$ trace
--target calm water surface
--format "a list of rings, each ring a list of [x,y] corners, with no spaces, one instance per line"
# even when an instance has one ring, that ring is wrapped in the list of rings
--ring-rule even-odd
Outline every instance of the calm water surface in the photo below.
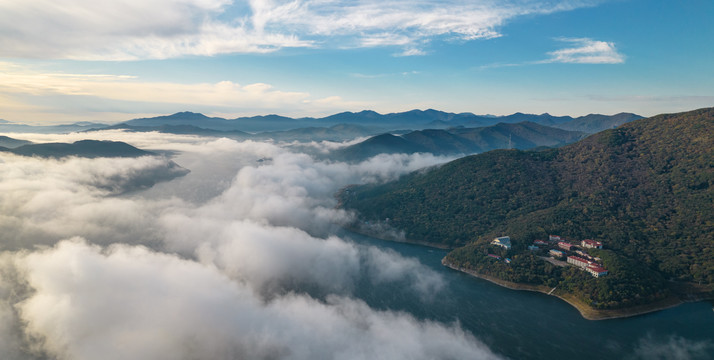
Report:
[[[624,319],[593,321],[583,319],[577,310],[558,298],[539,293],[506,289],[483,280],[443,267],[440,262],[446,251],[415,245],[383,241],[344,231],[342,236],[364,245],[372,245],[384,249],[391,249],[404,256],[418,259],[421,263],[442,275],[446,282],[444,289],[431,300],[423,300],[412,291],[401,291],[399,286],[378,286],[362,280],[354,294],[375,308],[409,312],[418,318],[448,323],[459,323],[498,354],[514,359],[668,359],[680,354],[680,359],[714,359],[714,314],[712,302],[687,303],[671,309]]]

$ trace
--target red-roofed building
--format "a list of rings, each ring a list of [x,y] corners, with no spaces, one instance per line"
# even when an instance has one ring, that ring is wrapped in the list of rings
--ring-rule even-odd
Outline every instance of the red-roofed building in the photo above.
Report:
[[[535,240],[534,243],[534,245],[548,245],[548,242],[541,240]]]
[[[568,256],[567,261],[568,263],[579,267],[589,272],[593,277],[599,277],[607,275],[608,271],[597,263],[586,259],[575,256]]]
[[[555,242],[560,241],[562,240],[560,236],[556,235],[549,235],[549,241],[551,241]]]
[[[560,247],[562,249],[569,251],[571,250],[573,245],[572,244],[568,242],[567,242],[562,241],[558,242],[558,247]]]
[[[586,270],[587,271],[593,276],[597,278],[604,276],[608,274],[608,271],[604,268],[598,265],[594,264],[587,267]]]
[[[493,254],[488,254],[488,256],[496,259],[499,260],[501,259],[501,257],[497,255]]]
[[[593,248],[602,249],[602,244],[601,242],[589,239],[586,239],[581,241],[581,246],[585,248]]]

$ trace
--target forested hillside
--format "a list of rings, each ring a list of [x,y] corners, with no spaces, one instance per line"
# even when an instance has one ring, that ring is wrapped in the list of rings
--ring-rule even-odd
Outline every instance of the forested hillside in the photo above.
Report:
[[[407,238],[456,247],[469,245],[450,253],[450,259],[468,267],[479,263],[484,248],[493,237],[508,234],[514,241],[513,252],[521,251],[534,240],[556,234],[575,239],[593,238],[605,242],[612,263],[625,263],[645,274],[653,274],[661,280],[648,279],[656,285],[664,279],[714,284],[714,109],[710,108],[677,114],[661,115],[628,123],[616,129],[607,130],[562,148],[540,151],[501,150],[459,159],[435,169],[406,176],[396,182],[378,186],[353,187],[341,194],[342,206],[359,211],[364,220],[383,221],[388,218],[391,226],[404,230]]]

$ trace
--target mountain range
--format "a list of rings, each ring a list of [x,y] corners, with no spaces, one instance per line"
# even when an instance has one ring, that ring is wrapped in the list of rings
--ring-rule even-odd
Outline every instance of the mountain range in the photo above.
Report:
[[[87,122],[61,125],[37,126],[0,121],[0,132],[13,133],[61,133],[118,128],[134,131],[157,131],[182,134],[200,134],[212,136],[245,137],[249,134],[265,133],[257,136],[264,138],[269,136],[290,139],[295,136],[306,138],[313,136],[318,140],[345,140],[354,135],[365,136],[400,130],[444,129],[456,127],[485,127],[501,123],[511,123],[530,122],[572,131],[592,133],[619,125],[642,117],[628,112],[610,116],[594,114],[579,117],[525,114],[517,113],[508,116],[476,115],[472,113],[452,113],[429,109],[427,110],[411,110],[405,112],[382,114],[369,110],[357,112],[344,112],[320,118],[294,118],[276,115],[268,115],[228,119],[217,117],[209,117],[203,114],[185,111],[169,115],[134,119],[111,125]],[[336,126],[352,126],[350,130],[336,128]],[[301,130],[300,134],[289,132]]]
[[[462,126],[467,127],[483,127],[503,123],[517,123],[526,121],[573,131],[594,132],[602,130],[641,118],[641,116],[628,113],[622,113],[610,116],[593,114],[575,118],[568,116],[553,116],[547,113],[539,115],[517,113],[506,116],[477,115],[470,113],[452,113],[430,109],[426,110],[414,110],[398,113],[381,114],[368,110],[357,112],[344,112],[321,118],[293,118],[276,115],[257,116],[232,119],[209,117],[199,113],[182,112],[171,115],[125,121],[125,125],[154,127],[165,125],[190,125],[210,130],[255,132],[288,130],[311,127],[328,127],[340,124],[359,125],[383,130],[446,128]]]
[[[563,130],[530,122],[514,123],[500,123],[491,126],[476,128],[465,128],[461,127],[445,129],[430,129],[413,131],[400,135],[395,135],[387,133],[372,137],[362,142],[343,148],[334,151],[329,155],[331,159],[356,162],[361,161],[381,153],[405,153],[409,154],[420,152],[441,155],[472,154],[498,149],[514,148],[519,149],[529,149],[539,147],[556,147],[579,140],[587,134],[580,132]]]

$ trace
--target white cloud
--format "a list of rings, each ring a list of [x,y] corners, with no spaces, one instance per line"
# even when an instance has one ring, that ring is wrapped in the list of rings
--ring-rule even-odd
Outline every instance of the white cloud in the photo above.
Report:
[[[107,158],[85,159],[80,158],[48,159],[33,158],[3,154],[0,159],[0,230],[3,234],[2,250],[23,248],[51,244],[58,238],[79,235],[90,237],[103,244],[117,242],[153,244],[157,239],[151,213],[159,206],[167,206],[167,203],[135,201],[116,196],[128,190],[140,189],[147,180],[152,181],[160,177],[166,178],[177,175],[166,158],[150,156],[138,158]]]
[[[407,45],[412,43],[413,39],[401,34],[383,33],[362,37],[360,44],[363,47],[393,46],[394,45]]]
[[[180,152],[174,160],[193,171],[187,175],[131,197],[116,195],[132,184],[165,168],[166,160],[160,157],[147,157],[136,159],[90,159],[72,158],[57,160],[0,155],[0,229],[4,235],[3,249],[31,248],[37,245],[50,245],[59,238],[81,236],[103,245],[119,242],[148,245],[154,248],[166,248],[217,266],[236,277],[250,278],[257,288],[279,284],[287,278],[319,285],[333,290],[350,288],[352,279],[358,270],[362,252],[336,238],[328,237],[335,225],[350,220],[351,214],[335,209],[334,191],[347,184],[388,180],[422,167],[445,162],[448,158],[425,155],[383,155],[355,165],[317,161],[303,154],[295,154],[271,143],[149,133],[125,133],[117,130],[63,135],[36,135],[19,137],[39,142],[72,141],[88,138],[122,140],[147,149]],[[325,275],[343,274],[333,278]]]
[[[9,35],[0,36],[0,55],[22,57],[127,60],[145,58],[164,58],[185,55],[209,55],[228,52],[264,52],[287,46],[306,46],[310,45],[291,36],[276,33],[260,36],[241,26],[234,26],[214,20],[233,2],[226,0],[134,0],[106,3],[83,0],[17,2],[10,0],[2,0],[0,4],[0,33]]]
[[[234,282],[213,268],[167,254],[153,252],[145,248],[117,245],[105,249],[87,244],[80,239],[72,239],[47,250],[17,255],[15,263],[33,291],[27,299],[17,304],[17,309],[36,350],[58,359],[179,359],[208,358],[367,359],[498,358],[483,345],[457,327],[417,321],[409,315],[369,309],[363,302],[333,295],[321,302],[304,295],[284,295],[265,301],[243,284]]]
[[[318,162],[303,154],[294,154],[275,147],[270,162],[259,165],[248,164],[240,169],[229,188],[206,204],[197,208],[176,208],[165,211],[159,221],[166,230],[166,245],[169,250],[196,257],[205,263],[217,266],[232,277],[250,282],[261,292],[271,289],[309,284],[331,292],[349,291],[362,266],[359,259],[366,258],[364,266],[370,269],[382,269],[370,271],[367,276],[388,276],[397,265],[390,268],[387,264],[400,261],[399,256],[367,252],[330,235],[336,225],[352,220],[352,214],[335,209],[336,202],[332,195],[344,184],[389,180],[414,169],[443,162],[445,158],[416,155],[386,155],[355,165],[340,163]],[[409,272],[401,271],[390,279],[414,276],[404,285],[422,295],[436,286],[435,274],[411,262]],[[260,143],[254,143],[243,149],[243,153],[252,151],[249,147]]]
[[[414,48],[409,48],[411,49],[406,49],[401,53],[395,55],[398,56],[420,56],[425,55],[428,53],[420,49]]]
[[[4,238],[0,261],[0,354],[13,360],[33,358],[82,359],[284,358],[288,359],[449,358],[497,358],[486,347],[456,324],[449,325],[417,320],[408,314],[374,310],[352,297],[354,285],[360,278],[376,286],[396,285],[425,301],[440,294],[445,283],[441,276],[414,259],[337,237],[328,227],[350,215],[334,208],[333,191],[352,182],[388,180],[413,169],[447,160],[423,155],[384,155],[356,165],[318,161],[270,143],[160,134],[111,131],[60,135],[32,135],[34,141],[69,141],[87,138],[122,140],[148,148],[180,152],[173,160],[193,170],[189,175],[138,193],[117,195],[104,186],[127,175],[157,166],[158,159],[80,159],[50,160],[3,155],[0,161],[0,228]],[[223,191],[192,202],[193,192],[214,191],[218,186]]]
[[[619,53],[612,42],[599,41],[586,38],[561,38],[560,41],[565,43],[572,44],[573,47],[557,50],[549,53],[550,59],[543,61],[549,63],[569,63],[592,64],[615,64],[624,63],[626,57]]]
[[[273,51],[286,47],[349,47],[404,46],[408,49],[417,49],[436,37],[445,36],[463,40],[486,39],[500,36],[499,27],[517,17],[532,14],[543,14],[587,6],[592,2],[511,0],[506,2],[448,0],[444,1],[368,0],[359,1],[343,0],[171,0],[133,0],[100,4],[90,0],[67,0],[60,2],[48,0],[24,1],[0,0],[0,56],[10,57],[124,60],[153,58],[158,59],[189,55],[207,56],[226,53],[260,53]]]

